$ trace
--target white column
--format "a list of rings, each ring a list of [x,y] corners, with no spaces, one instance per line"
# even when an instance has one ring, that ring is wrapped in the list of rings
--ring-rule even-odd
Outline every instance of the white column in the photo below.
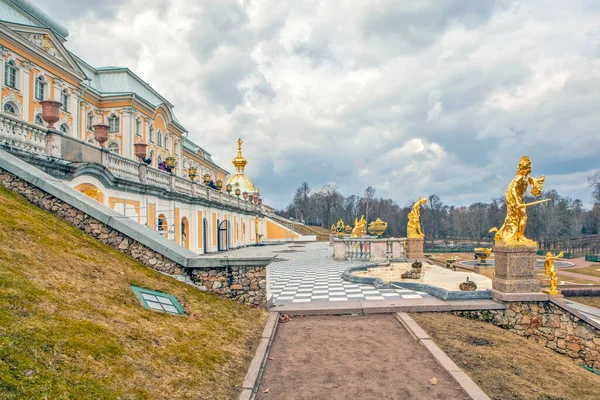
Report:
[[[25,120],[29,120],[30,102],[32,95],[30,85],[30,75],[33,64],[27,61],[23,63],[22,73],[20,82],[21,84],[21,92],[23,96],[23,111],[22,118]]]
[[[134,154],[134,135],[135,135],[133,127],[133,111],[131,108],[121,109],[121,123],[123,143],[122,155],[126,157],[131,159],[135,159]]]
[[[85,100],[79,100],[78,98],[78,120],[79,118],[78,125],[78,136],[80,139],[85,140],[85,133],[87,125],[87,115],[86,108],[88,104]]]

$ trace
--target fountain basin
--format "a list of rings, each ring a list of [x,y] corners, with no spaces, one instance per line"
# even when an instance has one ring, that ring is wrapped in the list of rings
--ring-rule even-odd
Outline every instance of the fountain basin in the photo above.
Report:
[[[490,278],[473,272],[455,271],[427,263],[423,263],[421,279],[407,279],[401,278],[401,274],[411,269],[411,264],[406,262],[398,262],[387,265],[374,264],[350,267],[343,273],[342,278],[348,281],[361,284],[370,284],[379,289],[387,288],[396,289],[407,289],[425,292],[443,300],[459,300],[492,299],[491,291],[492,283]],[[465,282],[467,277],[478,285],[476,291],[463,291],[459,290],[460,283]]]

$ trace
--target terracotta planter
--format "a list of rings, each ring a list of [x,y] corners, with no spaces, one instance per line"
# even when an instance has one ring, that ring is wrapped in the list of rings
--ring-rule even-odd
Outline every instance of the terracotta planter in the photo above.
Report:
[[[55,129],[54,123],[60,120],[60,108],[62,105],[62,103],[56,101],[50,100],[45,100],[40,102],[42,109],[42,119],[48,123],[48,129]]]
[[[109,137],[109,126],[107,125],[101,124],[97,124],[93,126],[94,130],[94,136],[95,140],[99,143],[101,147],[104,147],[106,141],[108,141]]]
[[[147,146],[149,146],[145,143],[136,143],[134,144],[135,152],[135,156],[139,158],[140,161],[146,157],[147,151]]]

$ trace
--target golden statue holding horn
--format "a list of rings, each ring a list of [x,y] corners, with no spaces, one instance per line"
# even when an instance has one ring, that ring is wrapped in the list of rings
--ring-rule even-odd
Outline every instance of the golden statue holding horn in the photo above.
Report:
[[[424,197],[418,201],[414,204],[411,210],[408,215],[407,234],[408,238],[423,238],[424,236],[421,228],[420,221],[420,210],[421,206],[427,202],[427,199]]]
[[[542,188],[545,178],[543,174],[538,180],[530,176],[531,170],[531,160],[526,156],[522,156],[518,165],[516,177],[511,181],[507,188],[506,195],[506,201],[507,213],[504,224],[499,230],[495,227],[489,230],[496,233],[495,238],[495,242],[502,242],[507,245],[534,245],[535,242],[525,237],[525,231],[527,219],[526,207],[542,203],[551,200],[547,199],[524,204],[522,200],[526,192],[529,185],[533,186],[530,191],[533,196],[540,196],[542,193]]]

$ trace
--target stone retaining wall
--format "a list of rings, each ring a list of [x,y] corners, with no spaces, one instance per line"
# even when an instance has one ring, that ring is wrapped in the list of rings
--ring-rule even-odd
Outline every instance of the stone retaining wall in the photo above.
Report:
[[[266,284],[267,286],[266,268],[254,266],[249,267],[243,266],[232,266],[223,268],[207,269],[197,269],[191,270],[190,277],[195,284],[220,295],[245,304],[249,304],[257,306],[264,306],[266,303]]]
[[[505,302],[507,309],[503,310],[459,311],[454,314],[464,317],[492,323],[519,335],[535,341],[561,354],[567,355],[579,364],[583,364],[596,369],[600,369],[600,330],[582,320],[568,311],[549,301],[547,302]]]
[[[140,263],[157,271],[173,275],[189,274],[191,279],[207,290],[227,298],[232,299],[244,304],[259,306],[266,306],[266,266],[205,268],[187,268],[173,261],[156,251],[151,249],[48,193],[21,179],[15,175],[0,168],[0,185],[23,196],[33,204],[55,215],[88,234],[108,245],[133,258]]]

